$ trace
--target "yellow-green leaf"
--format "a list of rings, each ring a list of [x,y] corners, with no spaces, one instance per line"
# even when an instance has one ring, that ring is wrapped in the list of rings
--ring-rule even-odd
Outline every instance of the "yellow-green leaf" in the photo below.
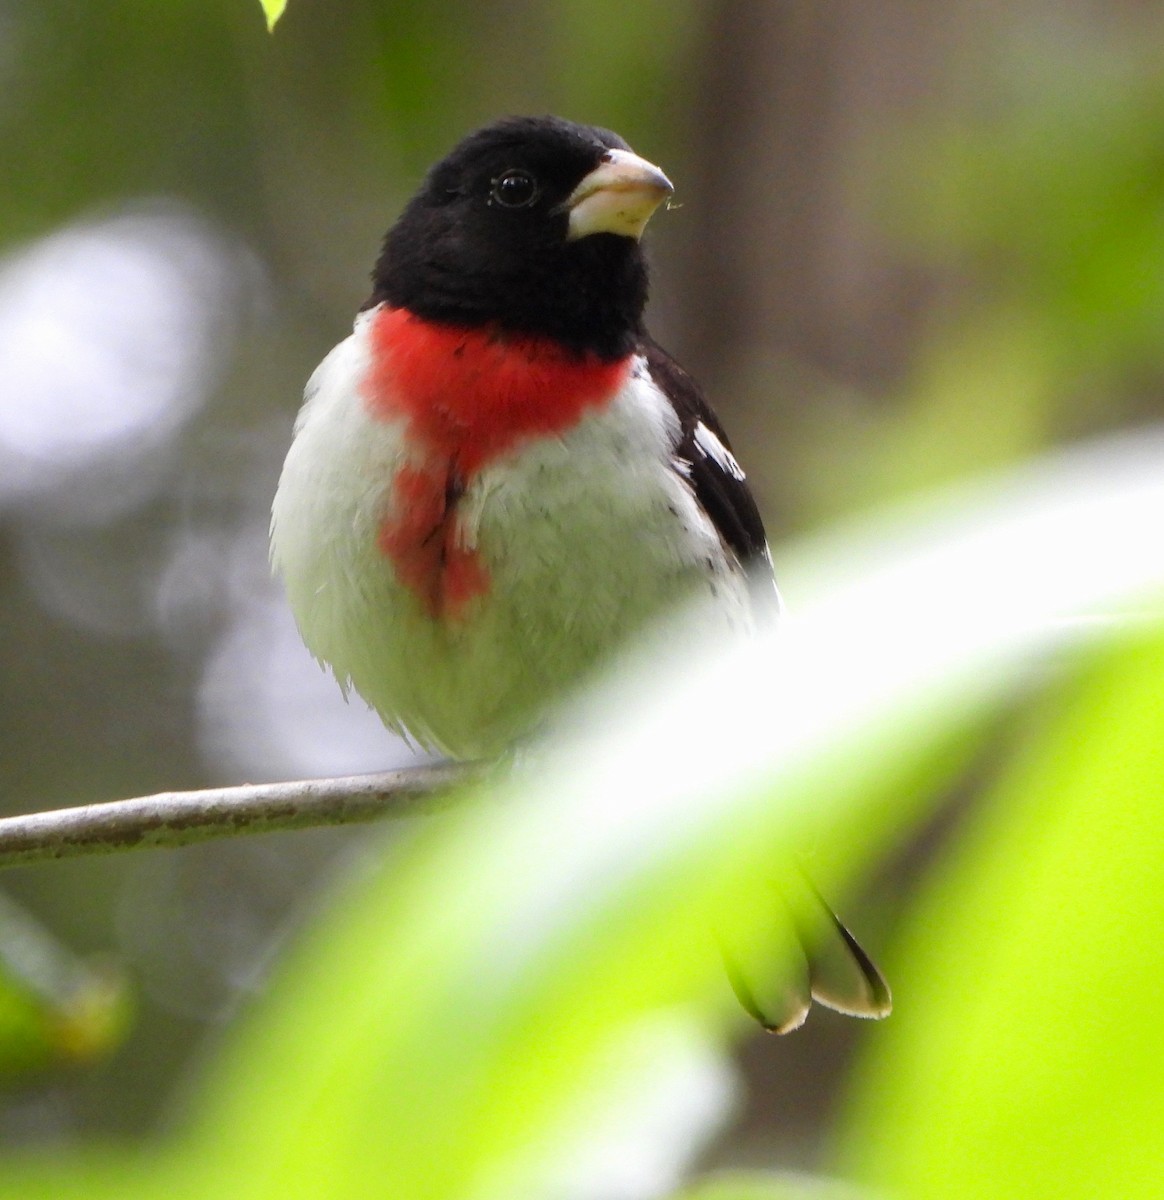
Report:
[[[282,15],[286,6],[286,0],[260,0],[263,9],[266,17],[269,31],[273,31],[276,24]]]
[[[125,979],[111,968],[89,965],[77,959],[10,899],[0,893],[0,1081],[28,1076],[58,1068],[92,1062],[115,1050],[128,1030],[130,1007]]]
[[[907,1200],[1021,1197],[1025,1200],[1157,1197],[1164,1186],[1164,1160],[1160,1140],[1160,1098],[1164,1085],[1164,1032],[1160,1020],[1160,982],[1163,972],[1164,880],[1159,867],[1164,811],[1164,640],[1158,637],[1126,645],[1082,679],[1042,731],[1029,731],[1021,758],[989,803],[959,836],[954,860],[943,866],[916,911],[895,972],[899,1007],[864,1074],[848,1135],[850,1161],[869,1182]]]

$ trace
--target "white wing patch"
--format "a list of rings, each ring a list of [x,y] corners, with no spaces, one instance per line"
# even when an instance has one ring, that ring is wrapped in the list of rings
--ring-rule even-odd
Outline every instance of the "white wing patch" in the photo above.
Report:
[[[724,472],[741,482],[745,480],[745,475],[734,456],[708,426],[700,420],[695,426],[693,435],[696,446]]]

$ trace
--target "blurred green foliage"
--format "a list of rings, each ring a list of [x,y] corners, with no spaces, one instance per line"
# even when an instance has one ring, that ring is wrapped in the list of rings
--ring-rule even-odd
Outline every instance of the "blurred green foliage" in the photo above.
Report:
[[[266,17],[269,31],[273,31],[276,23],[283,13],[286,6],[286,0],[261,0],[262,7]]]
[[[1164,361],[1164,227],[1159,219],[1164,200],[1164,79],[1155,35],[1137,39],[1033,18],[999,57],[963,70],[974,100],[961,110],[941,106],[881,132],[864,151],[869,163],[858,189],[902,251],[926,270],[947,273],[923,316],[923,337],[882,421],[838,429],[838,441],[811,448],[797,468],[817,514],[833,514],[1018,459],[1053,441],[1159,415]],[[848,469],[837,470],[837,454],[849,459]]]
[[[828,1180],[816,1180],[805,1177],[799,1177],[740,1172],[711,1177],[681,1193],[677,1200],[859,1200],[863,1193],[856,1189]]]
[[[1121,644],[1041,707],[1034,731],[917,901],[898,952],[899,986],[911,997],[862,1071],[846,1132],[851,1167],[904,1196],[983,1197],[1156,1196],[1164,1179],[1164,1158],[1157,1133],[1164,1046],[1158,1015],[1164,954],[1154,933],[1164,919],[1164,895],[1158,857],[1164,798],[1164,642],[1158,636]]]
[[[951,732],[981,729],[980,714],[1007,698],[1065,619],[1108,643],[1027,732],[934,890],[916,906],[917,933],[900,950],[899,1009],[869,1066],[848,1127],[847,1168],[904,1196],[1150,1194],[1155,1184],[1155,1100],[1164,1064],[1153,1017],[1161,954],[1153,934],[1164,898],[1154,836],[1162,810],[1160,609],[1144,599],[1164,584],[1164,561],[1138,553],[1144,533],[1164,521],[1161,457],[1109,456],[1073,488],[1030,487],[997,513],[988,489],[925,537],[964,545],[964,562],[934,588],[946,601],[937,623],[939,654],[927,627],[928,595],[916,595],[908,565],[927,547],[908,532],[841,536],[814,558],[822,586],[802,628],[704,665],[687,651],[598,695],[544,762],[485,787],[492,794],[415,830],[346,887],[282,963],[276,980],[211,1066],[184,1134],[168,1149],[103,1163],[110,1185],[81,1165],[64,1192],[59,1156],[49,1175],[0,1180],[0,1196],[117,1194],[359,1198],[384,1194],[447,1198],[588,1194],[603,1187],[601,1143],[615,1136],[625,1156],[662,1147],[676,1182],[691,1146],[642,1116],[677,1095],[707,1093],[724,1043],[742,1024],[708,933],[717,926],[758,940],[777,913],[757,908],[752,881],[771,877],[788,848],[809,845],[833,888],[873,868],[869,853],[903,837],[939,798]],[[989,612],[980,630],[967,580],[1035,515],[1045,540],[1012,575],[1014,603]],[[1073,590],[1069,544],[1094,561],[1110,553],[1103,525],[1077,523],[1080,503],[1115,514],[1128,526],[1108,576]],[[873,655],[822,655],[861,625],[864,574],[881,577],[882,615],[865,617],[886,641]],[[694,744],[671,717],[725,678],[738,680]],[[714,1184],[710,1195],[832,1195],[823,1185],[751,1178]],[[921,798],[886,821],[885,786],[910,771]],[[733,762],[723,760],[721,730],[735,728],[752,748]],[[710,1110],[678,1136],[690,1143],[717,1114]],[[780,732],[764,747],[751,737],[770,720]],[[1151,622],[1119,619],[1129,601]]]
[[[112,968],[81,963],[13,902],[0,894],[0,1087],[67,1067],[83,1066],[114,1051],[127,1033],[131,1009],[127,982]]]

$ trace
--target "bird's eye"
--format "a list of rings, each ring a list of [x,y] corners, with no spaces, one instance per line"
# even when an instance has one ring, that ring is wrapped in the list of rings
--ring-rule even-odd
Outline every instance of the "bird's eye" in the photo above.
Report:
[[[537,182],[529,172],[522,170],[510,170],[493,180],[491,201],[508,208],[519,208],[528,206],[536,200],[539,194]]]

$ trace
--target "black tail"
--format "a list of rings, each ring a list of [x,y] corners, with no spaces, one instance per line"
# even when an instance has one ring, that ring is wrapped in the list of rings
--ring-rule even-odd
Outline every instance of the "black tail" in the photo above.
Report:
[[[843,1014],[875,1020],[889,1015],[892,1005],[891,991],[874,962],[810,884],[803,904],[785,904],[791,919],[793,944],[786,938],[780,954],[772,947],[743,954],[729,950],[721,938],[720,946],[728,979],[742,1007],[768,1031],[781,1034],[797,1029],[805,1021],[813,1000]],[[759,963],[761,954],[768,960]]]

